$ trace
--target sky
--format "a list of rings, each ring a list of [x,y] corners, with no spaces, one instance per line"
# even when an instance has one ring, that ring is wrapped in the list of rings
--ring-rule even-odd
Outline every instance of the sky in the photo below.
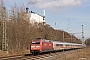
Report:
[[[77,37],[80,38],[82,38],[82,32],[81,34],[82,30],[82,24],[84,28],[84,37],[85,39],[90,38],[90,26],[89,28],[90,24],[90,0],[4,0],[5,4],[7,8],[11,8],[11,5],[12,7],[15,3],[19,6],[22,5],[23,2],[25,6],[29,8],[30,11],[33,11],[41,15],[43,15],[43,10],[47,11],[45,12],[46,16],[45,14],[46,19],[46,23],[48,24],[55,29],[58,29],[66,31],[69,33],[71,33]]]

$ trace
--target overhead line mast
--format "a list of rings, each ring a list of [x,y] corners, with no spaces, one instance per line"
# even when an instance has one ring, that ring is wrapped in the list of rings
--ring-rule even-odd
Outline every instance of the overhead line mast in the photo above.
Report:
[[[84,29],[82,24],[82,46],[84,46]]]
[[[2,26],[3,30],[2,33],[3,31],[2,36],[3,34],[2,39],[2,50],[5,51],[6,51],[6,20],[5,22],[6,18],[6,15],[5,17],[6,14],[5,15],[6,12],[6,8],[3,3],[4,3],[3,0],[1,0],[1,8],[2,16],[1,14],[2,18]]]

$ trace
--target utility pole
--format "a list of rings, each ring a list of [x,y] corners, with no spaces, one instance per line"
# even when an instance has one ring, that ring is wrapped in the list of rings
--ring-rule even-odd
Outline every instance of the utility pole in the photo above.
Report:
[[[63,43],[64,41],[64,30],[63,32]]]
[[[45,10],[43,10],[43,25],[45,25]]]
[[[64,29],[63,31],[63,49],[64,47]],[[64,53],[64,48],[63,51]]]
[[[71,32],[71,43],[72,41],[72,36],[73,36]]]
[[[84,46],[84,29],[82,24],[82,46]]]
[[[3,34],[2,39],[2,50],[5,51],[6,51],[6,20],[5,22],[6,16],[5,17],[6,13],[5,15],[6,11],[6,7],[5,9],[3,2],[4,4],[3,0],[1,0],[1,3],[2,7],[1,5],[2,17],[2,24],[3,28],[2,26],[3,30],[2,32],[3,32],[2,36]]]
[[[82,24],[82,46],[84,46],[84,29]]]
[[[52,30],[50,26],[50,35],[52,41]]]

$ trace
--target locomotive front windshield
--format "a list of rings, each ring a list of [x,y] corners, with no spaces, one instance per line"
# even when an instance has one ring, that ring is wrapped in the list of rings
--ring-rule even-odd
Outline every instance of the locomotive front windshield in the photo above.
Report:
[[[36,40],[40,40],[42,38],[36,38]]]
[[[32,44],[40,44],[40,42],[32,42]]]

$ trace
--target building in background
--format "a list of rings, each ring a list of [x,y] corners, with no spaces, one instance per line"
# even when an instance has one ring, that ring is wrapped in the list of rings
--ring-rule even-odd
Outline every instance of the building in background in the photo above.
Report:
[[[26,8],[26,12],[28,16],[28,21],[29,19],[30,23],[36,23],[34,22],[41,23],[45,24],[45,12],[44,10],[44,15],[42,16],[32,11],[29,11],[28,13],[28,9],[30,8]]]

